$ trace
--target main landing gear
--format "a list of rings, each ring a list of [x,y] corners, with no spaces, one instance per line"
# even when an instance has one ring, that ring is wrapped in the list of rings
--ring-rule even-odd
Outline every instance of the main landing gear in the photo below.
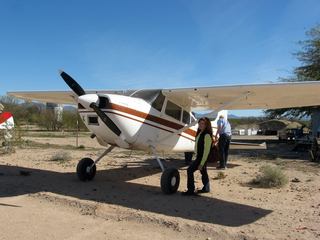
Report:
[[[167,194],[171,194],[176,193],[179,187],[180,181],[180,176],[179,171],[175,168],[168,168],[166,169],[161,161],[157,155],[156,157],[157,161],[162,170],[161,181],[160,180],[161,185],[161,189],[163,193]]]
[[[114,147],[115,146],[110,146],[109,148],[105,150],[101,156],[100,156],[94,161],[90,158],[84,158],[80,160],[77,166],[77,174],[78,178],[82,181],[88,181],[92,180],[95,176],[96,172],[96,164],[105,156],[110,152],[111,152]]]

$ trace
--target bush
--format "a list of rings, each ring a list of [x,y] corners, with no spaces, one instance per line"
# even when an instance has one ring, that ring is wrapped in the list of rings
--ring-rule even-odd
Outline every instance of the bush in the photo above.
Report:
[[[54,161],[65,162],[71,160],[71,154],[68,152],[59,152],[55,154],[51,157],[51,159],[49,160]]]
[[[218,172],[216,179],[222,179],[226,178],[226,174],[223,172]]]
[[[265,165],[260,168],[260,170],[261,174],[260,174],[254,179],[253,179],[251,183],[260,187],[267,188],[278,188],[283,186],[287,184],[288,182],[288,178],[282,171],[279,167],[275,166]]]

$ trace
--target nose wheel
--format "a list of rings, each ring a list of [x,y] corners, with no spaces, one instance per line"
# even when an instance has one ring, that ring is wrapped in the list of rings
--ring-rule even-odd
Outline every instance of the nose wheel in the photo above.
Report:
[[[108,148],[94,161],[90,158],[84,158],[80,160],[77,166],[77,174],[78,178],[82,181],[88,181],[92,180],[95,176],[96,172],[96,165],[100,160],[114,149],[114,146],[111,146]]]
[[[84,158],[80,160],[77,166],[77,174],[78,178],[82,181],[88,181],[92,180],[95,176],[96,172],[96,166],[94,162],[91,158]]]
[[[163,171],[161,178],[161,190],[166,194],[172,194],[177,192],[180,182],[180,175],[178,170],[174,168],[168,168]]]

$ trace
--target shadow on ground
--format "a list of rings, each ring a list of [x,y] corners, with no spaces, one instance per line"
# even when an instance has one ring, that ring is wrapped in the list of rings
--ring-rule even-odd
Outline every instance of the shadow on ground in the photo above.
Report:
[[[38,169],[31,169],[18,167],[14,166],[0,165],[0,187],[1,185],[0,197],[5,197],[14,196],[31,193],[46,192],[50,192],[62,195],[73,197],[84,200],[90,200],[104,203],[113,204],[135,209],[203,222],[235,227],[250,224],[272,212],[269,210],[255,207],[205,196],[189,197],[184,197],[179,194],[165,195],[161,192],[160,187],[137,183],[131,182],[136,179],[145,177],[147,181],[148,176],[159,173],[159,169],[154,166],[154,160],[149,159],[145,161],[134,163],[130,162],[124,167],[98,171],[95,179],[90,182],[80,182],[76,177],[75,173],[64,173]],[[30,172],[30,175],[26,176],[21,175],[20,172]]]

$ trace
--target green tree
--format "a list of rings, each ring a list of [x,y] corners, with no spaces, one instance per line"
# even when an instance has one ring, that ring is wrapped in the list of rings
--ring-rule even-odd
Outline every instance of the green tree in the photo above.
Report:
[[[301,66],[295,68],[294,72],[292,77],[283,79],[280,80],[291,82],[296,81],[320,81],[320,25],[318,25],[307,32],[306,31],[307,39],[308,40],[300,41],[299,44],[301,48],[298,52],[294,54],[301,63]],[[319,110],[319,105],[314,107],[291,108],[287,108],[272,110],[265,110],[267,117],[272,118],[286,117],[291,118],[302,118],[311,115],[314,110]]]

